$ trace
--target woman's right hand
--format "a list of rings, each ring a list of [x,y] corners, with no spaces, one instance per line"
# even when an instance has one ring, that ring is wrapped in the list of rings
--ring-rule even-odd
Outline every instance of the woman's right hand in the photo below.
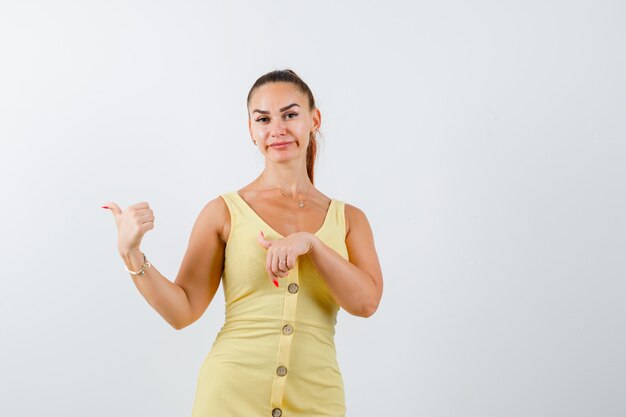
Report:
[[[110,209],[114,216],[118,231],[118,250],[122,255],[139,249],[143,237],[146,232],[154,228],[154,217],[153,212],[147,202],[141,202],[128,206],[126,210],[122,211],[116,203],[110,202],[101,207]]]

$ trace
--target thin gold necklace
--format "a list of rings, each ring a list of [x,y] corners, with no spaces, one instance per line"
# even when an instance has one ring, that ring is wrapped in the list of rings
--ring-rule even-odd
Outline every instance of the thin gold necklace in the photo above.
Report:
[[[304,208],[305,206],[304,199],[300,200],[299,199],[298,207],[300,208]],[[283,192],[279,187],[274,187],[278,189],[279,189],[282,195],[288,198],[292,198],[291,197]],[[309,188],[308,188],[306,193],[304,194],[307,195],[310,190],[311,186],[312,186],[312,182],[310,182]],[[271,187],[263,178],[263,176],[260,177],[263,182],[270,187]]]

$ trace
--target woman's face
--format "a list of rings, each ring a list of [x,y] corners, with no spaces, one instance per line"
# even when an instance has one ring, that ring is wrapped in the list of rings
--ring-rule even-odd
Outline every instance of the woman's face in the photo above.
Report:
[[[285,82],[273,82],[261,86],[253,92],[248,110],[249,114],[249,128],[250,134],[265,157],[275,161],[281,161],[302,158],[306,161],[306,151],[309,141],[309,134],[319,128],[321,120],[321,116],[318,109],[309,110],[307,96],[291,83]]]

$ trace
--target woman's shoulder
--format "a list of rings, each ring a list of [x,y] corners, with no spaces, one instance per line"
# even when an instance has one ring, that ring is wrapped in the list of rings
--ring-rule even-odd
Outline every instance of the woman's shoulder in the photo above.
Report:
[[[227,201],[230,197],[235,191],[225,191],[213,196],[213,198],[206,202],[203,209],[214,214],[224,213],[227,208]]]
[[[199,215],[214,231],[218,233],[224,242],[226,242],[230,225],[230,213],[226,200],[233,191],[227,191],[221,193],[205,203]]]
[[[344,211],[346,226],[346,236],[350,230],[350,226],[356,224],[361,224],[364,222],[368,222],[365,214],[363,210],[356,206],[347,202],[342,201],[344,206]]]

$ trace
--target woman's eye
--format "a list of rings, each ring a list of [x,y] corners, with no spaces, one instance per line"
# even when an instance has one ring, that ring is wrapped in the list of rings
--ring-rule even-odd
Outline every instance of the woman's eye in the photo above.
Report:
[[[264,122],[269,119],[266,117],[261,117],[255,120],[258,122],[264,123]],[[288,116],[297,116],[297,113],[289,113],[284,116],[287,118],[294,118]]]

